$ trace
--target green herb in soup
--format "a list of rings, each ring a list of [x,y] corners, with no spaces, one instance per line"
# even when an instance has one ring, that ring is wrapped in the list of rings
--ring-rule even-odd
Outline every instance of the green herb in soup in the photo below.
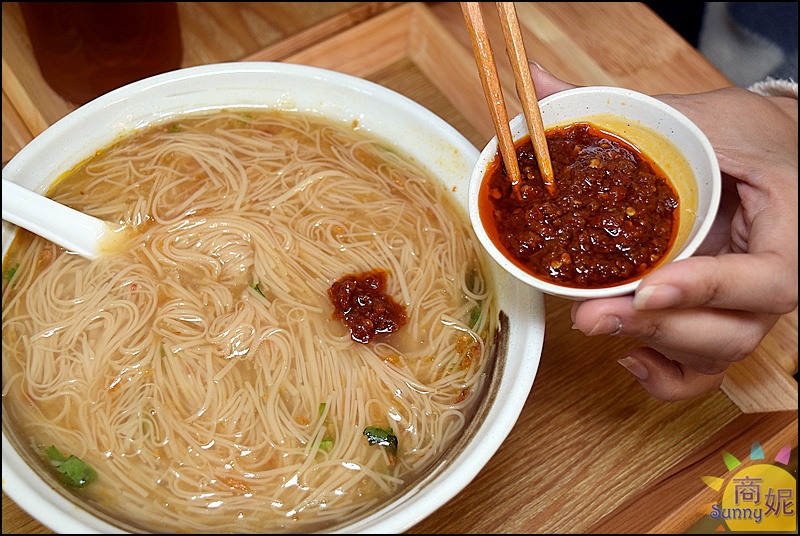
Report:
[[[398,450],[398,440],[390,426],[385,429],[377,426],[370,426],[365,429],[363,433],[367,437],[369,445],[378,445],[387,449],[390,461],[392,465],[396,462],[396,458]]]
[[[83,461],[73,455],[67,457],[60,452],[55,446],[51,446],[45,449],[45,454],[51,462],[56,472],[60,475],[62,482],[71,487],[80,488],[85,486],[97,480],[97,474],[95,470]]]
[[[5,270],[4,271],[4,280],[6,283],[10,283],[17,271],[19,267],[19,265],[17,264]]]

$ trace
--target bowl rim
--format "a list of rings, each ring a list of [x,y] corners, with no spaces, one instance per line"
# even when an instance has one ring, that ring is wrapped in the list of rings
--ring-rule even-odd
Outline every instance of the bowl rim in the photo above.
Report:
[[[470,173],[479,154],[478,150],[449,123],[415,101],[386,87],[352,75],[312,66],[278,62],[230,62],[187,67],[134,82],[103,95],[78,108],[52,125],[20,150],[3,168],[3,177],[41,191],[82,156],[67,153],[77,142],[66,137],[103,116],[103,128],[119,130],[116,136],[182,111],[161,107],[157,99],[144,102],[146,98],[176,88],[203,87],[203,83],[218,78],[255,78],[274,75],[300,77],[310,84],[332,85],[356,97],[377,103],[407,117],[410,127],[400,131],[424,136],[425,130],[434,131],[452,147],[452,158],[465,170],[454,193],[468,219],[467,199]],[[399,533],[405,531],[438,509],[469,484],[499,448],[515,424],[532,388],[540,360],[544,336],[544,295],[510,278],[487,255],[486,260],[499,287],[497,300],[502,294],[508,302],[497,303],[510,317],[512,324],[508,356],[504,361],[495,401],[469,441],[469,445],[482,447],[463,449],[463,465],[452,463],[384,503],[378,511],[333,531],[363,533]],[[45,525],[57,532],[120,533],[125,531],[82,508],[54,489],[26,464],[7,437],[4,426],[2,433],[2,457],[3,489],[19,506]],[[3,221],[3,258],[10,244],[14,227]],[[94,148],[107,143],[113,137],[106,133],[101,137],[78,143]],[[372,132],[391,127],[370,122],[371,118],[361,114],[367,130]],[[151,119],[145,123],[137,122],[141,110],[150,110]],[[440,480],[447,485],[432,487],[423,485],[432,480]],[[52,155],[53,147],[65,140],[67,145]],[[28,173],[32,170],[44,173],[38,180]],[[423,163],[430,168],[449,163]],[[208,109],[226,106],[215,101]],[[323,112],[328,104],[321,102],[317,105]],[[427,142],[415,140],[414,147]],[[400,505],[408,509],[401,513]]]
[[[607,95],[639,102],[655,109],[669,117],[690,133],[702,151],[704,157],[703,164],[708,166],[710,174],[709,206],[699,223],[694,234],[684,245],[680,252],[667,262],[672,262],[690,257],[695,253],[709,233],[717,213],[721,197],[722,183],[720,168],[713,146],[703,131],[682,112],[655,97],[626,88],[610,86],[579,86],[554,93],[538,101],[542,110],[563,100],[588,96]],[[481,243],[495,261],[516,278],[546,294],[574,300],[616,297],[633,293],[638,287],[643,278],[621,284],[592,288],[582,288],[559,285],[533,276],[509,260],[488,235],[481,220],[478,205],[479,190],[484,178],[485,170],[498,151],[498,139],[495,135],[482,149],[470,180],[469,205],[471,221]],[[512,132],[519,132],[514,137],[515,141],[529,132],[523,112],[511,119]],[[579,118],[592,116],[602,112],[590,110],[585,111]]]

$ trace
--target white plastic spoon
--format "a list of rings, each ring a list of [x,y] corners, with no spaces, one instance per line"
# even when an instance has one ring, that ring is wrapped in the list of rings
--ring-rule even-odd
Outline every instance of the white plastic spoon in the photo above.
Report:
[[[88,259],[94,259],[113,248],[115,238],[119,237],[122,228],[78,211],[8,180],[2,179],[2,219],[30,231]]]

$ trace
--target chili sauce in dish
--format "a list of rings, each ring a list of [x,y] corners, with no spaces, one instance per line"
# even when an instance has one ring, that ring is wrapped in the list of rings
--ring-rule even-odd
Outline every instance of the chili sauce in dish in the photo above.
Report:
[[[576,288],[595,288],[619,285],[642,277],[658,265],[668,252],[677,234],[679,197],[662,169],[627,141],[587,123],[576,124],[547,130],[547,139],[556,185],[556,195],[551,198],[542,179],[529,135],[518,140],[516,145],[521,177],[517,193],[513,193],[511,182],[499,153],[486,172],[479,196],[479,209],[482,221],[491,240],[519,267],[536,277],[555,284]]]

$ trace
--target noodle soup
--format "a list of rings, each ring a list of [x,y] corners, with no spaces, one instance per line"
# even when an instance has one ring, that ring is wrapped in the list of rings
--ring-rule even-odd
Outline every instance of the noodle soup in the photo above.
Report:
[[[3,262],[3,412],[5,433],[53,479],[78,478],[64,487],[89,501],[103,518],[126,530],[155,532],[324,532],[375,510],[429,471],[466,428],[483,395],[498,314],[492,280],[465,211],[456,204],[447,189],[411,159],[390,149],[357,126],[332,123],[302,112],[250,110],[187,115],[149,128],[98,153],[54,185],[48,195],[65,204],[109,221],[122,222],[135,231],[121,252],[90,262],[20,229]],[[344,275],[386,271],[386,293],[405,308],[406,325],[365,342],[354,340],[348,328],[334,313],[328,289]]]

